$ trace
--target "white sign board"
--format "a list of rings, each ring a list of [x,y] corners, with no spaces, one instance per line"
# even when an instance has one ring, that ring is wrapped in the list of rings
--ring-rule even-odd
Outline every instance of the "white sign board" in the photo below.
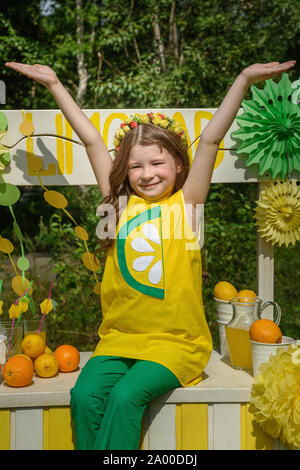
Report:
[[[4,171],[5,182],[17,185],[40,185],[35,169],[37,162],[42,162],[43,166],[40,175],[44,186],[59,185],[96,185],[97,183],[86,153],[83,146],[61,139],[55,136],[63,136],[78,141],[78,137],[74,132],[62,114],[60,110],[2,110],[8,120],[8,131],[2,140],[4,145],[12,146],[23,137],[22,141],[10,151],[11,157],[11,163]],[[109,149],[113,149],[114,134],[121,124],[122,120],[137,112],[142,113],[151,111],[164,113],[178,121],[188,134],[190,143],[199,136],[217,109],[184,109],[162,109],[158,110],[148,109],[103,109],[83,110],[101,134]],[[238,146],[230,137],[231,133],[238,128],[238,123],[234,122],[219,147],[232,150],[219,150],[212,178],[212,183],[229,182],[263,182],[272,180],[268,174],[259,177],[257,165],[246,166],[247,156],[238,156],[234,149]],[[34,127],[34,133],[32,137],[25,137],[21,134],[19,127],[25,117],[25,121],[31,121]],[[199,140],[189,150],[189,155],[192,162]],[[244,111],[240,108],[239,115]]]

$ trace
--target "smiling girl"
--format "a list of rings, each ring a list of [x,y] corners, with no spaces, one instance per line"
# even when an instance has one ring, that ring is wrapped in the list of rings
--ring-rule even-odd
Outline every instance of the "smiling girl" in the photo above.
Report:
[[[148,403],[153,399],[174,388],[190,386],[199,382],[212,350],[212,342],[203,307],[202,297],[201,252],[196,236],[198,221],[187,217],[186,206],[205,204],[219,145],[239,110],[243,98],[251,83],[272,78],[294,66],[295,60],[283,63],[255,64],[248,67],[239,74],[213,117],[202,133],[192,165],[189,170],[186,137],[170,117],[149,113],[124,122],[117,133],[115,156],[113,161],[100,134],[74,101],[49,67],[37,64],[33,66],[11,62],[7,66],[45,85],[53,95],[66,118],[84,145],[104,199],[98,210],[110,204],[116,211],[115,236],[110,241],[101,290],[102,320],[99,329],[99,342],[92,356],[82,370],[71,393],[71,404],[76,436],[76,449],[90,449],[125,450],[138,448],[143,414]],[[119,202],[121,196],[127,197],[127,204],[121,208]],[[182,223],[187,228],[182,232]]]

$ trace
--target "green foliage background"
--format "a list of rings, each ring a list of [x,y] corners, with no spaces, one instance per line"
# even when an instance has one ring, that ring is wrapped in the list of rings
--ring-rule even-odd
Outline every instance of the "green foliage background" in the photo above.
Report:
[[[7,103],[2,109],[54,109],[58,106],[46,89],[4,67],[5,61],[17,61],[47,64],[54,68],[60,79],[75,99],[79,98],[81,108],[180,107],[218,107],[236,76],[251,63],[299,59],[300,39],[300,16],[298,0],[244,0],[212,1],[178,0],[28,0],[22,2],[11,0],[0,5],[0,37],[1,79],[6,82]],[[98,340],[97,329],[101,319],[101,309],[98,298],[91,292],[95,282],[92,275],[82,264],[80,259],[85,247],[73,233],[74,224],[62,212],[51,207],[45,202],[41,187],[21,187],[21,198],[13,208],[24,236],[26,254],[48,255],[51,259],[45,278],[32,269],[27,275],[35,282],[34,300],[37,306],[48,294],[50,279],[55,277],[53,297],[59,303],[57,310],[48,315],[48,342],[51,348],[63,343],[75,344],[80,350],[93,350]],[[212,184],[205,207],[205,244],[202,251],[203,269],[203,297],[207,318],[213,337],[215,348],[219,347],[215,308],[213,300],[213,287],[219,280],[226,280],[234,284],[238,290],[245,288],[256,289],[256,231],[253,216],[258,187],[254,184]],[[284,335],[300,338],[298,264],[299,246],[275,247],[275,299],[282,307],[281,325]],[[84,187],[51,187],[65,194],[69,202],[68,210],[89,233],[89,250],[94,251],[98,246],[94,230],[98,221],[94,211],[102,198],[96,186]],[[16,297],[9,285],[13,273],[6,256],[0,253],[1,270],[4,283],[2,295],[5,313]],[[0,211],[0,234],[15,242],[14,261],[20,254],[18,241],[12,231],[12,219],[8,208],[2,207]],[[88,76],[87,86],[80,98],[79,61],[81,56]],[[297,66],[288,73],[292,82],[299,77],[299,60]],[[105,260],[105,252],[100,255],[101,269],[97,275],[101,279]],[[78,21],[82,21],[83,31],[79,39]]]

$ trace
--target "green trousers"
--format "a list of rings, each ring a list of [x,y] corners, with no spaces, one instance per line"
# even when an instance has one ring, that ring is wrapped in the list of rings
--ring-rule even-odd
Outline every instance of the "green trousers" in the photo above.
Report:
[[[95,356],[88,360],[80,374],[75,385],[71,390],[71,410],[74,427],[77,450],[134,450],[138,449],[140,438],[143,414],[150,401],[170,390],[181,386],[175,375],[167,368],[155,362],[108,356]]]

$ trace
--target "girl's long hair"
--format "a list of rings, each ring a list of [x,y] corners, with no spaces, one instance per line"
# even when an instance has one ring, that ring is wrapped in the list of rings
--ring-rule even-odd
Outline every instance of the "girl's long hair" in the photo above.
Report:
[[[138,144],[142,146],[158,145],[160,149],[165,148],[173,157],[178,159],[181,163],[182,168],[176,177],[173,193],[181,189],[188,175],[189,169],[189,160],[187,150],[182,145],[179,137],[168,130],[152,124],[140,124],[128,132],[122,140],[118,151],[114,160],[109,179],[110,187],[109,195],[102,200],[99,209],[104,204],[111,204],[112,211],[115,215],[113,227],[115,233],[116,227],[120,218],[120,214],[124,207],[119,207],[120,196],[125,196],[130,197],[130,195],[135,194],[129,182],[128,173],[128,163],[130,152],[134,145]],[[108,222],[106,232],[108,237],[97,241],[102,249],[113,245],[115,236],[111,236],[111,229]],[[110,214],[107,215],[108,221]]]

